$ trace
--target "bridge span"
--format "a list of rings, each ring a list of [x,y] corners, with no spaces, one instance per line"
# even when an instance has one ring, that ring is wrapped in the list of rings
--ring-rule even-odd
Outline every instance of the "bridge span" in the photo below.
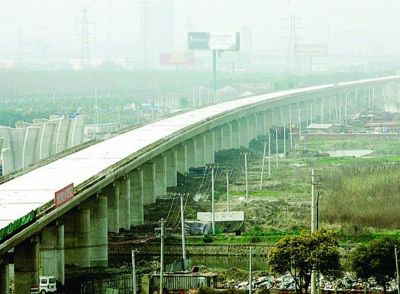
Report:
[[[85,267],[108,266],[108,232],[117,232],[121,229],[127,229],[145,223],[143,205],[154,203],[157,198],[166,195],[166,189],[177,185],[177,173],[186,173],[190,167],[200,167],[213,162],[215,152],[225,149],[247,147],[252,139],[265,134],[272,126],[297,126],[300,131],[309,122],[326,123],[330,122],[346,124],[349,116],[374,105],[382,105],[388,94],[388,85],[400,85],[400,75],[353,82],[323,85],[255,96],[208,106],[172,116],[126,132],[69,155],[10,180],[0,185],[0,230],[7,231],[0,240],[0,294],[6,294],[9,277],[8,264],[13,263],[16,293],[28,293],[31,286],[37,284],[38,275],[55,275],[58,281],[65,283],[65,264]],[[55,192],[72,183],[74,184],[74,197],[63,205],[55,208],[54,201]],[[32,216],[24,227],[15,229],[14,224],[23,223],[27,216]]]

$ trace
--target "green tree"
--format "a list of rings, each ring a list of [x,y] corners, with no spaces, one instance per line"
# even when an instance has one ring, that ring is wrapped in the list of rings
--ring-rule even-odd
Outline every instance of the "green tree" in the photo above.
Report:
[[[288,271],[295,280],[296,293],[308,293],[308,289],[311,281],[311,273],[313,269],[317,271],[325,276],[333,278],[338,277],[341,273],[340,257],[338,240],[334,232],[323,230],[313,233],[302,233],[298,236],[285,237],[278,241],[275,247],[270,250],[268,258],[272,271],[278,274],[284,274]]]
[[[392,237],[384,237],[371,241],[366,245],[360,245],[352,251],[350,258],[352,267],[358,278],[364,279],[364,281],[371,277],[375,279],[378,284],[383,287],[384,293],[386,293],[388,282],[395,277],[396,269],[394,251],[394,247],[399,244],[399,240]]]

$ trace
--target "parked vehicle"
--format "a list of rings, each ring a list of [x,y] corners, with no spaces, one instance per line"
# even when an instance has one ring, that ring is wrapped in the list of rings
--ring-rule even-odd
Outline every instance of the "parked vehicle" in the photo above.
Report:
[[[39,279],[39,292],[40,294],[53,293],[57,291],[56,280],[57,279],[53,276],[40,276]]]

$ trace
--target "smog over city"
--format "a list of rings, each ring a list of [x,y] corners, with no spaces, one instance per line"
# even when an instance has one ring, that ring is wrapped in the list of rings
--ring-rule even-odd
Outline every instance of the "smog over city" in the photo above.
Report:
[[[400,293],[398,250],[400,246],[400,51],[400,1],[394,0],[131,0],[4,1],[0,5],[0,294],[45,293],[81,294],[264,293],[316,294],[326,292]]]

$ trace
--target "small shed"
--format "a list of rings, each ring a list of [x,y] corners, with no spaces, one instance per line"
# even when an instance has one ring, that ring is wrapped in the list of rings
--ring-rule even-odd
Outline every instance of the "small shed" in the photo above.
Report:
[[[339,133],[343,131],[344,130],[344,126],[340,124],[323,124],[313,123],[307,126],[308,133]]]

